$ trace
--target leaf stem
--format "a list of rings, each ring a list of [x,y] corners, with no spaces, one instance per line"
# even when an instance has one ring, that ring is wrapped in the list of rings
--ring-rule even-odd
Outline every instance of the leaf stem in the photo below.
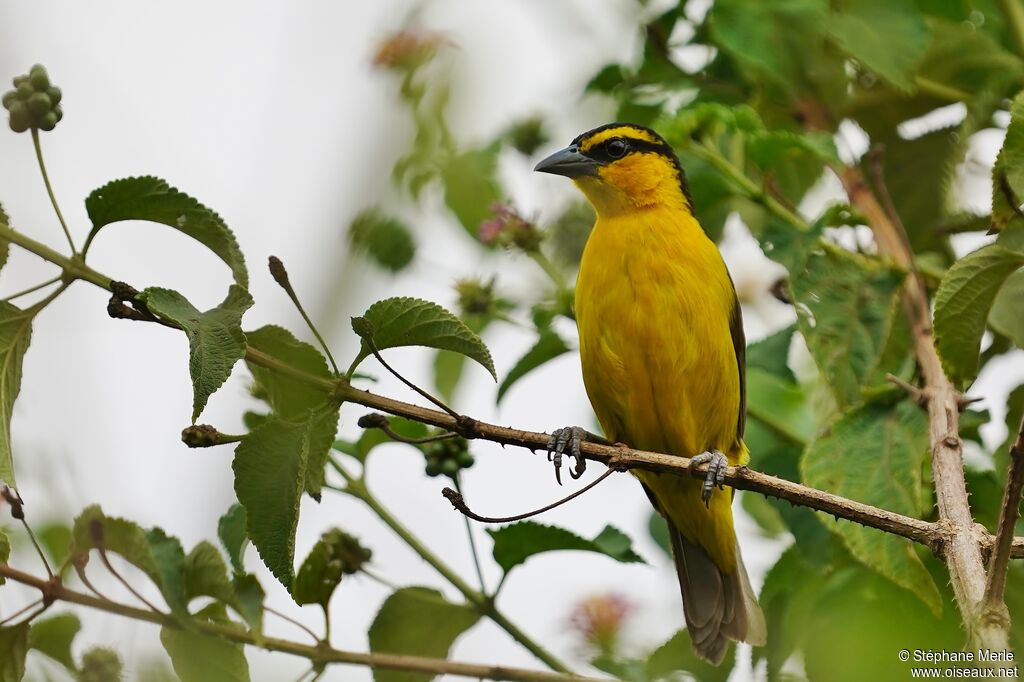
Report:
[[[370,492],[363,481],[354,477],[332,457],[328,461],[337,472],[346,480],[347,486],[343,491],[363,502],[417,554],[429,564],[454,587],[482,614],[488,617],[554,671],[567,673],[568,669],[561,661],[532,639],[507,618],[486,595],[474,589],[467,583],[450,567],[428,548],[406,527],[374,496]]]
[[[32,286],[7,296],[1,300],[8,302],[23,296],[34,292],[61,281],[63,277],[59,275]]]
[[[998,2],[1001,11],[1009,27],[1011,36],[1015,47],[1019,56],[1024,57],[1024,7],[1019,0],[999,0]]]
[[[481,564],[475,539],[469,517],[464,515],[465,527],[473,561],[479,582],[481,593],[486,594],[487,592]],[[456,473],[452,480],[458,494],[462,496],[462,491],[459,474]]]
[[[566,278],[559,268],[538,248],[527,252],[529,256],[545,273],[559,291],[567,291],[569,287]]]
[[[274,279],[285,291],[325,353],[336,375],[340,375],[341,373],[328,345],[316,326],[302,305],[291,283],[282,261],[275,256],[270,256],[270,270]]]
[[[46,189],[53,207],[66,237],[72,253],[77,255],[77,250],[66,222],[63,216],[51,185],[45,165],[40,143],[38,128],[32,128],[31,133],[36,156]]]

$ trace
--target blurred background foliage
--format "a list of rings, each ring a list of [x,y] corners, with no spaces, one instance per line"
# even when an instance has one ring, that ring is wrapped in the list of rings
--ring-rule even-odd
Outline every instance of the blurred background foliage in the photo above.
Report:
[[[751,3],[740,0],[716,0],[710,8],[701,3],[639,3],[635,59],[606,65],[591,77],[581,96],[606,108],[607,118],[654,126],[677,147],[704,230],[719,240],[730,216],[738,216],[766,254],[789,273],[766,291],[746,292],[746,301],[769,292],[794,306],[796,321],[748,347],[748,439],[755,469],[913,516],[934,520],[925,414],[885,377],[889,374],[917,382],[910,332],[898,300],[907,273],[878,255],[863,217],[836,197],[834,173],[858,168],[870,190],[905,230],[915,255],[915,265],[933,293],[957,257],[957,235],[1003,229],[1000,243],[1013,244],[1020,229],[1015,171],[995,176],[993,202],[1005,205],[1006,222],[964,204],[957,174],[976,171],[967,157],[974,135],[1009,125],[1011,101],[1024,84],[1024,27],[1014,1],[802,0]],[[759,495],[745,494],[741,504],[768,537],[792,537],[792,544],[768,574],[760,596],[769,621],[769,645],[754,651],[754,663],[764,660],[767,679],[850,680],[903,678],[895,656],[898,648],[959,649],[965,640],[943,564],[920,546]],[[485,250],[500,248],[534,261],[547,278],[547,287],[518,297],[501,277],[455,283],[460,316],[476,332],[497,334],[506,323],[533,329],[536,341],[500,382],[497,400],[521,377],[576,347],[559,318],[573,319],[571,284],[594,215],[582,201],[571,202],[560,216],[542,224],[519,212],[497,169],[502,155],[523,155],[533,161],[553,145],[544,117],[524,119],[490,140],[471,146],[452,132],[444,111],[450,83],[445,64],[459,56],[441,35],[411,25],[382,44],[375,63],[392,75],[416,128],[411,150],[394,166],[393,181],[414,206],[432,192],[442,197],[456,225]],[[977,430],[991,419],[985,409],[973,408],[963,415],[963,437],[975,443],[966,469],[975,518],[993,532],[1005,476],[1006,451],[1023,414],[1024,385],[1012,391],[1006,413],[1008,440],[993,451],[984,448]],[[573,618],[592,645],[595,666],[631,679],[656,678],[667,656],[681,656],[686,647],[655,648],[646,659],[623,653],[610,631],[637,615],[613,596],[582,605]],[[949,336],[985,337],[979,367],[1024,342],[1024,270],[994,282],[976,329],[949,330]],[[415,231],[381,207],[368,207],[349,231],[368,259],[393,272],[414,258]],[[434,388],[449,398],[458,388],[464,360],[442,350],[434,359]],[[1014,565],[1008,587],[1011,615],[1024,595],[1024,568]],[[728,667],[714,672],[680,659],[672,663],[702,680],[727,678]],[[766,207],[766,200],[806,219],[803,232]],[[667,550],[661,520],[652,513],[651,533]],[[1024,642],[1024,621],[1017,617],[1012,635],[1017,648]],[[978,375],[978,365],[960,377],[966,387]]]

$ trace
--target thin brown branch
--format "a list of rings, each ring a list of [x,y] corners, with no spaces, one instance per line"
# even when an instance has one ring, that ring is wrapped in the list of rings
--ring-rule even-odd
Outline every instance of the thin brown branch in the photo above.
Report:
[[[943,555],[948,567],[955,598],[974,646],[1000,651],[1008,649],[1008,623],[983,619],[981,611],[985,592],[986,576],[982,555],[983,540],[971,514],[965,480],[963,462],[963,445],[959,433],[960,394],[943,371],[932,337],[929,302],[923,282],[916,274],[907,279],[903,295],[903,304],[912,328],[915,353],[924,382],[922,393],[927,399],[933,477],[940,522],[947,530]],[[863,213],[872,229],[881,254],[892,259],[895,263],[913,272],[913,253],[908,247],[906,235],[892,220],[868,188],[859,169],[845,166],[837,171],[852,205]]]
[[[343,663],[382,669],[438,675],[445,674],[471,678],[525,682],[607,682],[596,678],[502,666],[470,664],[432,658],[391,654],[350,652],[333,648],[324,644],[305,645],[287,640],[253,634],[240,627],[194,620],[189,626],[203,634],[242,644],[301,657],[320,664]],[[136,620],[176,629],[182,627],[172,616],[130,606],[72,590],[55,581],[47,581],[0,563],[0,576],[41,590],[45,600],[62,601],[95,609]]]
[[[1009,618],[1004,601],[1004,593],[1015,525],[1019,516],[1019,506],[1024,485],[1024,419],[1022,419],[1018,435],[1009,452],[1009,461],[1007,481],[1004,491],[994,547],[988,571],[984,601],[984,607],[987,618]]]

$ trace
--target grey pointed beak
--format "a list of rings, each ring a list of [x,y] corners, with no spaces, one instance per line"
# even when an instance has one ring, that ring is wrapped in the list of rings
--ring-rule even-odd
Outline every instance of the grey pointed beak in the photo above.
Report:
[[[577,147],[571,146],[556,152],[539,162],[535,167],[535,171],[560,175],[571,178],[597,175],[598,162],[580,153]]]

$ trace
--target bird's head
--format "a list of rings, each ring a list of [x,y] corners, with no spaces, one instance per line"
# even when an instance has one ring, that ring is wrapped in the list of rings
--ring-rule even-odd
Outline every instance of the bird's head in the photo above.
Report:
[[[684,173],[674,152],[667,142],[651,129],[627,123],[613,123],[583,133],[573,140],[569,146],[544,159],[535,167],[536,171],[561,175],[571,178],[584,193],[599,215],[607,216],[644,208],[667,207],[690,211],[692,206]]]

